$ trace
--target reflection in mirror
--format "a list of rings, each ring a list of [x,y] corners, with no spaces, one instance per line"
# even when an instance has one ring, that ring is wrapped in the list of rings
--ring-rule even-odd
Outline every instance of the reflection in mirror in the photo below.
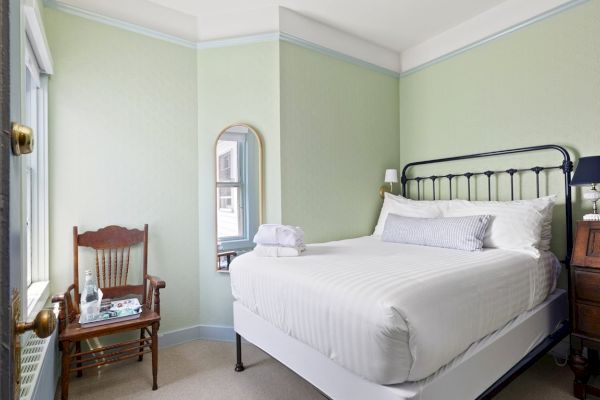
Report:
[[[251,250],[254,246],[252,240],[262,220],[262,144],[258,133],[247,125],[234,125],[224,129],[218,137],[215,150],[216,174],[216,216],[217,238],[217,271],[228,272],[230,262],[239,254]]]

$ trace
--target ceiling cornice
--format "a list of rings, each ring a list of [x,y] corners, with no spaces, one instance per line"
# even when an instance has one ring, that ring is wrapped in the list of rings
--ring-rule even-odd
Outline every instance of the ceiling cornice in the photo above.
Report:
[[[481,14],[422,43],[403,51],[400,72],[404,74],[418,70],[447,59],[468,50],[494,40],[581,4],[590,0],[530,0],[526,1],[518,0],[509,0]]]
[[[196,42],[165,32],[160,31],[137,24],[100,14],[67,4],[57,0],[44,0],[45,7],[98,22],[107,25],[115,27],[165,41],[186,47],[195,48]]]
[[[276,10],[264,10],[270,17],[263,19],[261,25],[252,30],[237,33],[233,38],[225,36],[221,39],[203,40],[192,41],[173,34],[177,30],[170,30],[168,25],[161,25],[161,31],[120,19],[75,7],[58,0],[44,0],[45,6],[102,23],[187,47],[201,49],[221,47],[268,41],[282,40],[297,44],[332,56],[394,76],[401,76],[416,71],[493,40],[588,1],[582,0],[510,0],[430,39],[406,50],[400,54],[358,37],[339,30],[283,7],[276,7]],[[176,20],[170,20],[169,24],[177,24]]]

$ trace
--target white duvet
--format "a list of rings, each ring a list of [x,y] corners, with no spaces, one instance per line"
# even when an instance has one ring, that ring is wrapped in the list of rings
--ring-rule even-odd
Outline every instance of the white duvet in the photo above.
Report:
[[[559,269],[558,261],[550,252],[543,252],[539,259],[525,252],[495,249],[473,252],[383,242],[377,237],[368,237],[311,245],[302,256],[287,258],[258,257],[251,252],[235,258],[231,266],[231,284],[234,298],[247,308],[289,335],[311,346],[342,366],[371,381],[382,384],[391,384],[424,379],[467,349],[469,345],[500,328],[516,316],[542,302],[554,289]]]

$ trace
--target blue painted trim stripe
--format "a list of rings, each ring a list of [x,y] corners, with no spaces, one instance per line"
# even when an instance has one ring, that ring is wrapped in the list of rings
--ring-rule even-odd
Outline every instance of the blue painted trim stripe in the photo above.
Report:
[[[214,341],[233,342],[235,337],[234,327],[230,326],[198,325],[166,332],[159,332],[159,347],[164,348],[174,346],[196,340],[205,340]]]
[[[271,33],[267,33],[222,39],[200,42],[196,44],[196,49],[207,49],[233,46],[257,43],[275,41],[279,41],[279,33],[275,32]]]
[[[490,42],[525,28],[533,24],[544,20],[558,14],[590,1],[591,0],[573,0],[546,12],[519,23],[506,29],[458,49],[434,59],[430,61],[410,69],[399,74],[400,78],[410,75],[442,62]]]
[[[190,48],[196,48],[196,42],[187,40],[174,36],[160,32],[131,23],[105,16],[76,7],[58,2],[55,0],[44,0],[45,7],[70,14],[76,16],[88,19],[99,23],[104,24],[136,33],[153,38]]]

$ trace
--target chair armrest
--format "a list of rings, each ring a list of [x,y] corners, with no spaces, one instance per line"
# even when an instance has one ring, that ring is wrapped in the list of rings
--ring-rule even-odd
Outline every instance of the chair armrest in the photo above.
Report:
[[[160,315],[160,289],[166,288],[166,283],[159,278],[148,274],[144,277],[150,282],[150,288],[148,288],[148,293],[146,296],[146,302],[145,307],[149,310],[153,309],[156,313]]]
[[[156,289],[164,289],[166,286],[166,282],[162,280],[158,277],[147,274],[146,277],[152,286]]]
[[[65,302],[65,306],[69,307],[74,308],[75,304],[74,303],[73,297],[71,297],[70,293],[73,289],[74,291],[75,285],[73,284],[69,286],[65,292],[52,296],[52,300],[51,298],[52,303],[56,303]]]
[[[51,301],[53,303],[57,303],[64,302],[65,300],[65,295],[64,293],[60,293],[62,294],[53,295]]]
[[[67,288],[67,290],[63,293],[52,296],[51,303],[59,303],[59,330],[63,330],[70,321],[75,318],[75,315],[78,311],[77,305],[75,304],[73,299],[70,293],[75,287],[74,283]]]

